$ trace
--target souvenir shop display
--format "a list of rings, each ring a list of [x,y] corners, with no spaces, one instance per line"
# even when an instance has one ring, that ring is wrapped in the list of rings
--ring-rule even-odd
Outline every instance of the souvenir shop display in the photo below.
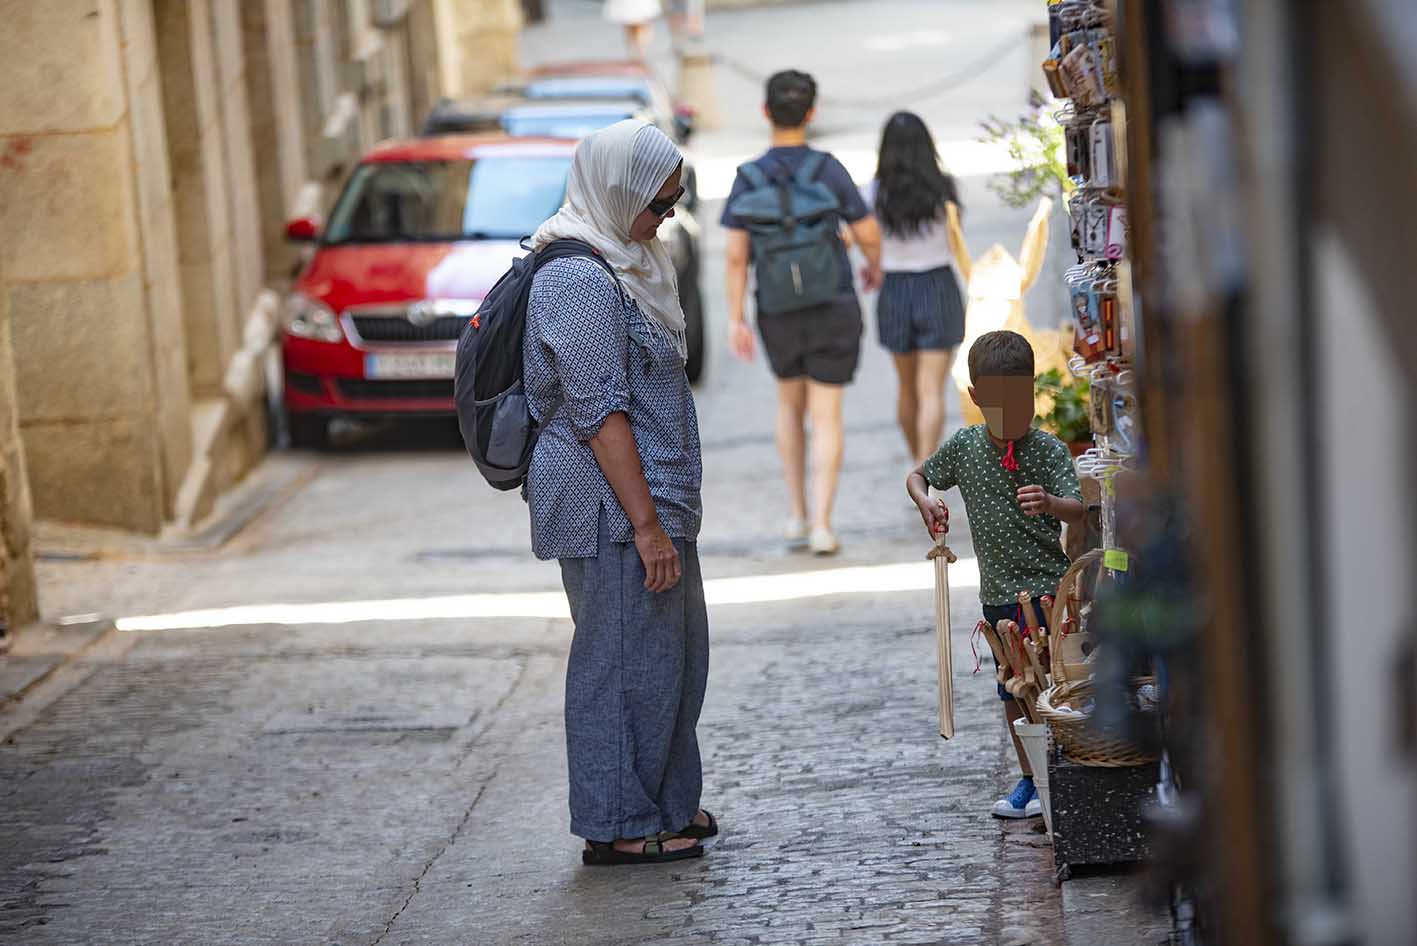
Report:
[[[1126,125],[1110,6],[1086,0],[1056,0],[1049,5],[1051,53],[1042,70],[1058,102],[1057,119],[1063,131],[1066,166],[1075,186],[1067,202],[1075,265],[1066,270],[1063,281],[1073,333],[1070,373],[1089,382],[1088,414],[1094,444],[1075,459],[1079,479],[1097,484],[1090,491],[1099,497],[1100,547],[1077,556],[1053,597],[1045,599],[1043,621],[1022,594],[1018,621],[980,622],[975,633],[985,641],[998,663],[997,682],[1018,702],[1022,715],[1016,731],[1032,759],[1060,880],[1067,878],[1073,864],[1135,861],[1146,852],[1138,804],[1156,783],[1156,754],[1133,744],[1124,735],[1093,725],[1096,651],[1088,623],[1100,586],[1125,582],[1132,563],[1130,553],[1118,544],[1116,478],[1136,466],[1141,441],[1136,375],[1131,362],[1133,323],[1137,309],[1129,284],[1124,133]],[[1140,676],[1129,683],[1127,698],[1138,713],[1157,713],[1155,680]]]

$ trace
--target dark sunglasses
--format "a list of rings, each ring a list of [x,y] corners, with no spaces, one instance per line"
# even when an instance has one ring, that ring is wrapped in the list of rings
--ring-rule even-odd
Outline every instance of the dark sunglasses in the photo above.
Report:
[[[682,198],[685,193],[685,187],[680,186],[675,193],[668,198],[661,200],[657,200],[651,201],[648,205],[648,209],[657,216],[662,218],[666,216]]]

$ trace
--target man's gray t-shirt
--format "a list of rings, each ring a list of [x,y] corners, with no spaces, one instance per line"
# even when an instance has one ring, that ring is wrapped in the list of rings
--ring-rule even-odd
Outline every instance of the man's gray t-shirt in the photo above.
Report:
[[[836,195],[840,205],[838,222],[855,223],[870,214],[859,189],[841,162],[828,153],[815,178]],[[763,155],[754,161],[770,179],[794,174],[814,149],[804,146],[772,147]],[[840,277],[840,296],[855,298],[854,276],[845,245],[838,236],[835,241]],[[730,209],[736,197],[752,187],[740,169],[735,179],[720,219],[721,225],[731,229],[745,229]]]

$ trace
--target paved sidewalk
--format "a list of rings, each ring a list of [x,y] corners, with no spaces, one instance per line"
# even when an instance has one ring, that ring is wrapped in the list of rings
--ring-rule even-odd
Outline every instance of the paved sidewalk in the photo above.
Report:
[[[87,651],[113,629],[112,621],[95,614],[78,616],[61,625],[34,624],[13,632],[13,645],[9,651],[0,655],[0,710],[21,699],[49,678],[58,670]]]
[[[713,669],[702,732],[706,762],[706,803],[721,816],[725,831],[704,860],[665,868],[586,870],[567,831],[560,687],[568,627],[561,621],[500,621],[494,626],[363,626],[146,635],[124,661],[103,666],[0,750],[0,941],[72,946],[191,942],[245,944],[803,944],[936,943],[1104,946],[1159,942],[1165,931],[1114,879],[1071,881],[1063,890],[1087,909],[1065,910],[1045,839],[1028,824],[995,822],[984,809],[1012,781],[989,678],[968,676],[967,609],[958,608],[959,736],[947,744],[934,735],[934,663],[928,592],[715,608]]]

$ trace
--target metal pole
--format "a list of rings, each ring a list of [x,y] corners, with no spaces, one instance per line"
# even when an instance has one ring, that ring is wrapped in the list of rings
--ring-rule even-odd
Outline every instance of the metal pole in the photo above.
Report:
[[[694,110],[696,129],[710,129],[718,126],[721,120],[717,94],[713,77],[713,63],[705,42],[705,11],[704,0],[681,0],[679,17],[683,17],[676,30],[676,43],[678,55],[678,101]]]

